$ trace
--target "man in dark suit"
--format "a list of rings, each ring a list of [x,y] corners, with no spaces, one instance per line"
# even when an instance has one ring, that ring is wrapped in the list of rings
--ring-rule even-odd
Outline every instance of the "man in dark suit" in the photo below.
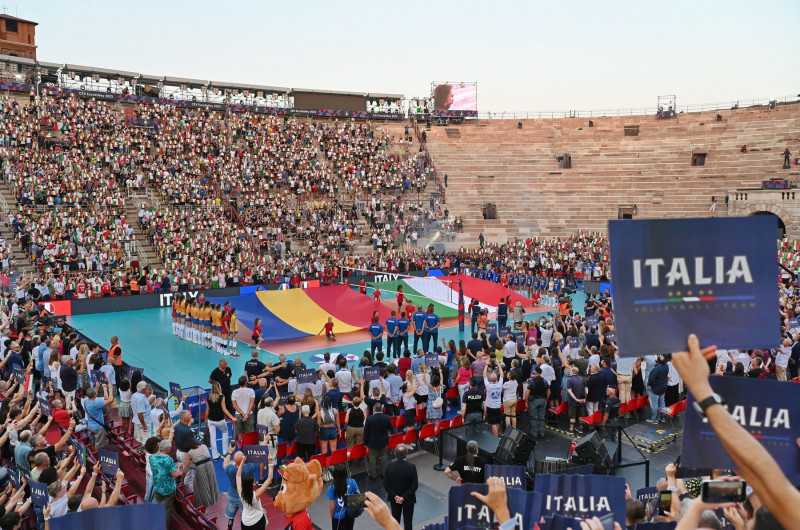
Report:
[[[383,405],[380,403],[376,403],[373,408],[373,414],[369,415],[364,422],[364,443],[369,449],[369,453],[367,457],[368,471],[368,475],[370,479],[377,479],[379,475],[383,477],[387,466],[387,448],[390,436],[394,431],[390,418],[383,412]]]
[[[405,530],[411,530],[412,526],[414,507],[416,500],[415,494],[418,487],[418,476],[416,466],[406,460],[407,450],[406,445],[400,444],[395,450],[396,460],[390,462],[386,468],[386,475],[384,479],[384,489],[386,490],[393,517],[400,524],[401,515]]]

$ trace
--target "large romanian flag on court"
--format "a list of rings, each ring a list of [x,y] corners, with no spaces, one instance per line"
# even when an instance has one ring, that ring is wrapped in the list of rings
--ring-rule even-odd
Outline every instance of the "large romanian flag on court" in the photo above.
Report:
[[[231,302],[231,306],[237,309],[237,316],[241,324],[252,330],[255,318],[262,318],[262,335],[265,340],[292,339],[319,334],[330,316],[334,324],[333,332],[337,334],[363,330],[370,325],[373,312],[377,310],[381,323],[389,318],[391,310],[385,305],[359,293],[346,285],[336,285],[316,288],[269,291],[261,291],[231,298],[207,298],[213,303]]]
[[[260,291],[231,298],[208,298],[212,303],[219,304],[229,301],[237,310],[236,316],[243,327],[252,330],[256,318],[262,319],[262,337],[267,340],[295,339],[319,334],[330,316],[333,321],[335,335],[363,330],[369,327],[374,311],[378,312],[379,321],[383,324],[390,316],[392,310],[396,310],[396,293],[401,285],[405,299],[412,302],[415,306],[425,308],[430,304],[434,304],[434,310],[440,318],[454,318],[458,316],[459,279],[463,282],[464,304],[469,304],[474,299],[478,299],[481,306],[494,311],[501,298],[511,296],[511,306],[519,301],[525,306],[531,305],[531,301],[497,284],[468,276],[447,276],[434,278],[421,278],[409,277],[392,281],[371,283],[368,295],[361,294],[355,285],[339,285],[302,289],[294,289],[271,291]],[[376,301],[372,295],[376,287],[382,291],[382,301]]]

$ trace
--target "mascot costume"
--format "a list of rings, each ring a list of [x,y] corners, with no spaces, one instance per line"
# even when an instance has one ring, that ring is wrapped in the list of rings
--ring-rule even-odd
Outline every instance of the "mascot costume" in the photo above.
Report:
[[[274,501],[274,506],[286,514],[287,518],[285,530],[313,530],[312,523],[307,511],[308,506],[314,503],[321,492],[323,485],[321,464],[314,459],[306,465],[301,458],[297,458],[286,466],[280,491]]]

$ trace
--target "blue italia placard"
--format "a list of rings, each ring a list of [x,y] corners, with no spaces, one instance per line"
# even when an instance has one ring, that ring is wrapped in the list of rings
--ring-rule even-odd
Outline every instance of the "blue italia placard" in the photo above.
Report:
[[[622,357],[685,351],[687,335],[697,333],[703,345],[714,345],[722,349],[759,348],[774,346],[780,341],[779,321],[775,316],[777,296],[777,225],[773,216],[755,216],[744,218],[723,218],[609,221],[609,236],[616,341]]]
[[[795,485],[800,485],[800,448],[796,442],[800,420],[800,384],[775,380],[712,376],[710,380],[712,388],[722,397],[731,416],[738,423],[766,448],[790,481]],[[733,469],[735,465],[723,448],[711,424],[693,411],[693,399],[690,395],[687,407],[682,444],[681,466],[702,468]]]

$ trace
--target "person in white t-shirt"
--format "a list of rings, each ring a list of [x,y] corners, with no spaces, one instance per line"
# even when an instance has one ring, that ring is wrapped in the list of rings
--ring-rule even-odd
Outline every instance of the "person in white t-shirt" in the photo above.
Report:
[[[486,392],[486,398],[485,402],[486,412],[486,422],[490,425],[493,435],[499,438],[499,426],[502,420],[502,395],[503,385],[501,381],[504,376],[502,366],[499,366],[499,378],[496,373],[490,374],[487,379],[488,363],[484,368],[484,384]]]
[[[506,426],[511,426],[516,427],[516,409],[517,405],[519,384],[517,380],[517,371],[510,371],[507,379],[502,386],[502,405]]]
[[[231,398],[235,414],[236,424],[235,422],[234,434],[237,440],[240,440],[243,434],[254,430],[255,422],[254,412],[255,400],[255,391],[247,386],[248,381],[247,376],[242,375],[238,381],[239,387],[232,392]]]
[[[787,370],[792,351],[792,343],[788,338],[783,341],[781,348],[778,351],[775,358],[775,362],[777,379],[781,381],[787,381]]]
[[[547,323],[541,331],[542,348],[543,347],[547,349],[551,348],[554,330],[552,328],[552,324]]]

